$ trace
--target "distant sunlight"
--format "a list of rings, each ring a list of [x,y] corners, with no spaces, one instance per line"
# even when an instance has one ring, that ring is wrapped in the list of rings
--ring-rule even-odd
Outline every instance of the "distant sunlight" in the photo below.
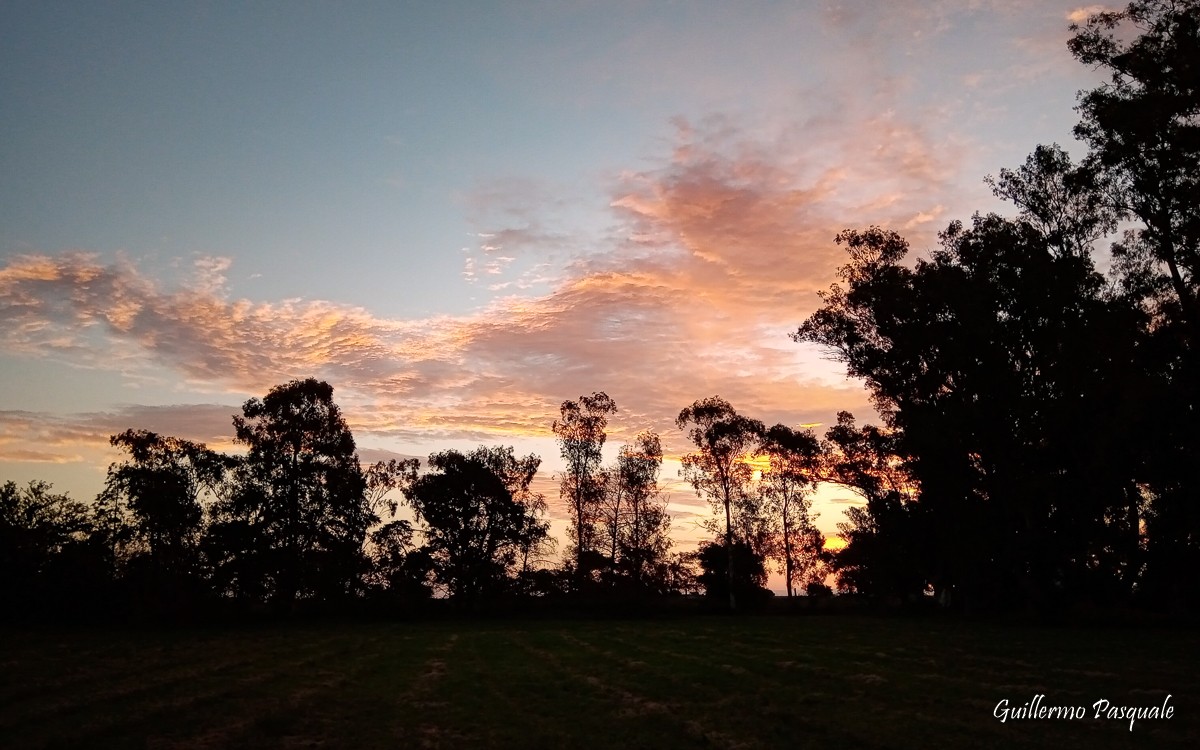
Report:
[[[847,542],[840,536],[831,536],[825,538],[824,549],[827,551],[835,552],[839,551],[847,546]]]

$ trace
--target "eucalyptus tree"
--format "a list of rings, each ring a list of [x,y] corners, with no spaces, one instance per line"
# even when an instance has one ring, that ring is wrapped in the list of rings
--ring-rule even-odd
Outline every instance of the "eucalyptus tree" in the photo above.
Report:
[[[754,472],[748,461],[765,431],[763,422],[738,414],[730,403],[717,395],[695,402],[681,411],[676,420],[677,427],[684,431],[697,450],[683,457],[681,472],[699,494],[707,499],[717,515],[724,514],[723,535],[726,550],[732,550],[735,539],[735,513],[739,505],[746,502]],[[736,609],[735,583],[735,554],[729,553],[725,557],[730,609]]]
[[[1113,265],[1127,295],[1150,311],[1154,318],[1138,348],[1147,377],[1124,390],[1126,400],[1136,393],[1138,422],[1126,423],[1144,435],[1137,445],[1145,468],[1129,504],[1129,533],[1138,528],[1137,502],[1144,506],[1146,570],[1138,590],[1143,596],[1200,601],[1200,581],[1193,576],[1182,582],[1177,571],[1200,567],[1200,515],[1194,502],[1200,490],[1193,467],[1200,463],[1200,437],[1195,416],[1200,410],[1200,160],[1200,3],[1195,0],[1136,0],[1119,9],[1102,11],[1073,27],[1068,46],[1079,62],[1108,73],[1108,81],[1079,95],[1076,135],[1090,147],[1086,160],[1109,184],[1104,197],[1130,227],[1112,247]]]
[[[1108,82],[1080,94],[1078,110],[1081,117],[1074,134],[1090,146],[1089,160],[1110,180],[1113,207],[1138,223],[1122,250],[1142,254],[1163,269],[1163,277],[1173,294],[1194,347],[1200,318],[1200,175],[1200,3],[1195,0],[1136,0],[1121,10],[1107,10],[1090,15],[1084,23],[1073,25],[1068,47],[1080,62],[1109,72]]]
[[[609,547],[609,557],[614,573],[621,571],[636,589],[648,581],[648,573],[662,562],[670,545],[670,517],[658,486],[658,478],[662,460],[662,451],[660,437],[650,430],[639,434],[634,443],[622,446],[613,466],[605,472],[605,496],[603,525]]]
[[[560,447],[561,456],[566,463],[566,469],[560,476],[560,497],[567,503],[572,525],[570,531],[574,544],[574,569],[577,585],[581,585],[586,575],[588,552],[594,552],[598,540],[597,515],[603,496],[602,450],[607,437],[606,430],[609,416],[617,412],[616,403],[605,392],[596,392],[591,395],[563,402],[560,408],[560,418],[554,421],[552,428]]]
[[[1059,595],[1054,580],[1065,576],[1074,592],[1112,585],[1132,570],[1137,552],[1126,509],[1135,489],[1127,436],[1111,431],[1108,420],[1132,369],[1136,324],[1123,303],[1106,297],[1104,281],[1087,256],[1067,251],[1031,222],[976,215],[969,230],[956,222],[941,234],[941,248],[912,265],[902,263],[908,244],[895,233],[874,228],[837,237],[849,248],[850,262],[840,271],[845,287],[836,284],[823,297],[824,305],[803,324],[796,338],[826,345],[846,364],[850,375],[863,378],[921,489],[920,502],[940,556],[939,573],[988,605],[1011,606],[1023,600],[1044,603]]]
[[[819,477],[821,445],[811,430],[796,430],[778,423],[767,430],[758,449],[759,456],[768,462],[761,474],[758,490],[765,502],[765,510],[778,521],[780,536],[779,554],[789,599],[793,596],[795,583],[807,579],[818,567],[822,556],[824,539],[812,522],[810,494],[815,491]]]

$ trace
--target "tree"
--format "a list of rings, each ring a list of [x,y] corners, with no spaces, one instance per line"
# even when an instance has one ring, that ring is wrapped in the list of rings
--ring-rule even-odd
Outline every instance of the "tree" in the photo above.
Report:
[[[871,425],[858,428],[852,414],[843,411],[837,414],[837,424],[827,430],[822,446],[821,479],[853,490],[865,500],[865,505],[845,509],[846,521],[837,525],[846,546],[831,558],[839,587],[875,597],[891,597],[902,601],[921,594],[929,581],[936,586],[942,585],[942,578],[928,560],[932,556],[931,543],[925,537],[923,507],[916,502],[917,488],[900,455],[900,434]]]
[[[510,447],[493,448],[481,447],[465,455],[453,449],[429,456],[430,472],[417,476],[406,489],[407,498],[417,517],[424,524],[425,550],[433,561],[435,578],[452,600],[468,606],[501,591],[527,542],[531,525],[546,528],[529,519],[536,511],[519,499],[525,495],[541,461],[534,455],[517,458]]]
[[[606,438],[607,417],[617,411],[616,403],[604,392],[597,392],[589,396],[582,396],[576,401],[564,401],[560,409],[560,418],[553,423],[553,431],[559,442],[561,454],[567,465],[560,479],[560,496],[567,501],[571,515],[572,525],[571,534],[574,541],[574,565],[577,584],[582,584],[587,570],[585,562],[595,547],[597,539],[596,516],[602,496],[601,467],[602,451]]]
[[[196,574],[197,551],[203,520],[202,494],[216,492],[231,464],[230,460],[198,443],[132,428],[110,438],[110,443],[127,454],[128,459],[110,464],[100,505],[128,508],[136,540],[146,548],[153,576],[161,586],[178,586],[180,577]]]
[[[780,556],[788,598],[794,596],[794,583],[806,581],[815,570],[823,555],[824,538],[813,524],[809,511],[812,504],[807,495],[816,489],[821,452],[819,442],[810,430],[798,431],[778,423],[767,430],[758,450],[767,461],[767,468],[762,471],[759,489],[766,511],[778,521],[780,532]]]
[[[392,459],[386,462],[380,461],[367,468],[365,474],[367,503],[371,512],[381,518],[387,517],[393,518],[398,508],[398,502],[393,498],[388,498],[389,493],[407,486],[415,478],[420,466],[420,460],[416,458]]]
[[[740,602],[743,607],[763,604],[772,594],[765,587],[767,574],[763,558],[755,554],[748,544],[737,539],[729,547],[719,541],[703,542],[697,550],[697,560],[701,570],[698,581],[705,591],[706,596],[718,601],[723,600]],[[730,569],[735,571],[734,577],[729,576]]]
[[[92,538],[93,522],[87,507],[64,494],[54,493],[50,484],[40,481],[32,481],[22,489],[10,481],[0,485],[0,593],[8,603],[5,608],[11,616],[27,614],[30,607],[80,607],[91,602],[111,576],[111,562]]]
[[[216,531],[232,545],[224,563],[234,562],[242,576],[263,576],[259,582],[241,580],[241,590],[266,592],[282,606],[291,607],[298,598],[334,599],[352,592],[364,567],[363,546],[368,528],[377,521],[366,496],[367,482],[356,455],[354,439],[327,383],[308,378],[272,388],[265,398],[247,400],[241,417],[234,417],[236,440],[250,449],[238,471],[236,492],[223,508],[224,522]],[[255,560],[237,560],[250,554]]]
[[[1123,218],[1135,218],[1141,224],[1122,250],[1142,253],[1163,266],[1194,345],[1200,320],[1196,289],[1200,281],[1200,4],[1192,0],[1136,0],[1121,10],[1092,14],[1083,25],[1072,25],[1069,49],[1080,62],[1109,70],[1110,81],[1080,95],[1078,110],[1082,118],[1074,134],[1090,146],[1090,161],[1112,182],[1111,201]]]
[[[1130,589],[1137,548],[1129,511],[1135,489],[1127,436],[1110,429],[1111,419],[1133,372],[1137,321],[1122,302],[1105,297],[1105,285],[1086,255],[1069,252],[1029,222],[976,216],[970,230],[955,222],[941,236],[941,248],[911,267],[900,264],[908,246],[898,235],[874,228],[837,237],[850,248],[850,263],[840,271],[847,288],[836,285],[822,297],[825,304],[804,323],[796,338],[830,346],[854,376],[863,378],[889,428],[895,432],[901,456],[920,487],[920,500],[939,559],[937,572],[969,594],[967,599],[992,606],[1045,605],[1065,592]]]
[[[548,507],[545,496],[532,490],[532,482],[539,470],[541,458],[533,454],[518,458],[511,448],[500,447],[474,452],[484,458],[493,472],[500,478],[515,503],[521,507],[516,538],[516,559],[509,571],[523,580],[533,572],[533,566],[546,562],[546,556],[553,552],[556,542],[549,534]]]
[[[1200,488],[1191,467],[1200,462],[1200,442],[1194,418],[1200,406],[1200,359],[1196,347],[1200,332],[1200,4],[1194,0],[1135,0],[1122,9],[1093,14],[1083,25],[1073,25],[1069,48],[1079,62],[1108,71],[1109,81],[1080,95],[1077,110],[1082,117],[1074,133],[1090,147],[1086,162],[1108,182],[1109,189],[1102,194],[1118,217],[1133,224],[1112,247],[1113,265],[1127,298],[1148,310],[1154,318],[1138,348],[1144,378],[1128,391],[1138,395],[1143,437],[1134,448],[1141,460],[1140,491],[1130,493],[1127,534],[1136,535],[1138,504],[1145,527],[1145,571],[1138,591],[1142,596],[1177,605],[1183,601],[1200,602],[1200,583],[1177,572],[1200,567],[1200,512],[1195,501]]]
[[[1076,165],[1062,148],[1055,144],[1050,146],[1038,145],[1022,166],[1014,170],[1001,169],[999,178],[984,178],[995,194],[1020,208],[1018,218],[1036,228],[1060,254],[1085,258],[1092,255],[1096,241],[1117,229],[1119,215],[1112,205],[1111,198],[1113,187],[1110,180],[1092,162]]]
[[[414,529],[408,520],[397,520],[384,525],[369,535],[369,555],[371,564],[367,577],[368,590],[394,603],[407,604],[428,600],[432,595],[431,580],[433,573],[434,563],[426,550],[416,548],[413,542]]]
[[[747,490],[753,471],[746,460],[765,430],[762,422],[739,415],[728,402],[717,395],[696,402],[682,410],[676,420],[677,428],[684,430],[698,451],[684,456],[682,474],[700,494],[708,499],[715,513],[724,513],[724,549],[732,549],[734,542],[734,514],[739,504],[744,504],[749,494]],[[736,609],[735,567],[737,554],[725,556],[730,610]]]
[[[618,570],[625,575],[635,590],[641,589],[653,578],[651,574],[663,561],[671,543],[669,535],[670,519],[658,488],[658,479],[662,458],[661,441],[656,433],[649,431],[639,434],[633,444],[621,447],[615,465],[605,473],[605,514],[603,524],[608,538],[610,563],[615,574]]]

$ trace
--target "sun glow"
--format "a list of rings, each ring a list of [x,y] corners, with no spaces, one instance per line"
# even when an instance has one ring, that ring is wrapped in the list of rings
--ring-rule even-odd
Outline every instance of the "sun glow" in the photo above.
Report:
[[[840,536],[830,536],[825,539],[824,548],[826,551],[835,552],[842,550],[847,546],[847,542]]]

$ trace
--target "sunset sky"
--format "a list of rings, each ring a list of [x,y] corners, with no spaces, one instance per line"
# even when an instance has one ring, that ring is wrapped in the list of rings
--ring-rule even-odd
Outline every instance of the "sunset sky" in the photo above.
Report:
[[[563,528],[552,475],[562,465],[549,428],[563,400],[602,389],[618,402],[608,453],[643,429],[656,429],[673,458],[688,450],[672,419],[691,401],[719,393],[749,417],[823,429],[842,408],[874,420],[864,391],[818,350],[789,341],[841,264],[835,232],[876,223],[903,232],[920,253],[949,221],[1000,208],[981,178],[1020,163],[1038,143],[1058,142],[1074,151],[1075,93],[1100,79],[1067,53],[1068,24],[1101,7],[1054,0],[929,0],[785,2],[548,2],[3,3],[0,25],[0,480],[46,479],[80,499],[94,496],[112,459],[107,436],[137,426],[230,449],[231,417],[243,401],[291,379],[313,376],[330,381],[366,460],[501,443],[543,456],[542,485]],[[702,537],[694,522],[709,512],[679,481],[677,459],[663,466],[681,548]],[[819,527],[832,534],[851,493],[826,489],[818,502]]]

